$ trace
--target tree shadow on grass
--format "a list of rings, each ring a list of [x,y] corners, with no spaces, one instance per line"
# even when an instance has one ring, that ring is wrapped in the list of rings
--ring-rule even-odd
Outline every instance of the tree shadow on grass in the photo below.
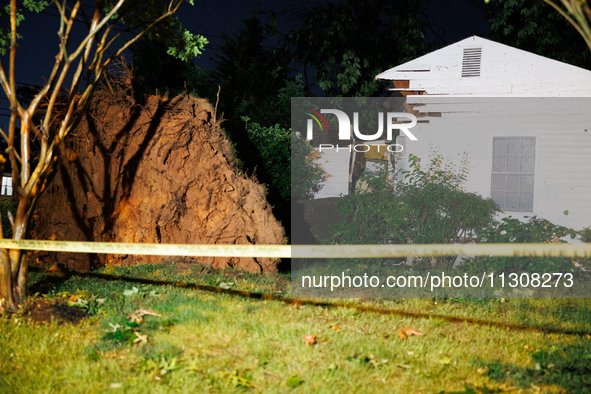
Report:
[[[486,362],[477,360],[477,365],[481,368],[488,368],[487,376],[492,380],[499,383],[504,383],[509,387],[530,388],[544,386],[552,386],[559,387],[570,393],[591,393],[591,340],[584,340],[579,344],[570,344],[558,343],[549,350],[540,350],[531,352],[531,360],[534,367],[520,367],[514,364],[496,361]]]
[[[148,279],[98,273],[94,272],[78,272],[66,270],[56,275],[49,275],[31,286],[29,292],[34,293],[43,290],[47,291],[51,286],[55,277],[53,284],[65,281],[74,276],[80,277],[101,279],[111,281],[127,281],[125,282],[161,286],[168,286],[226,294],[234,296],[252,299],[275,301],[298,306],[306,305],[313,306],[320,306],[324,308],[351,308],[363,312],[427,319],[439,319],[455,323],[477,324],[482,326],[497,327],[518,331],[541,332],[547,334],[559,334],[583,336],[591,337],[591,329],[573,329],[558,327],[547,327],[542,325],[509,323],[505,322],[476,318],[444,315],[435,313],[412,312],[367,305],[355,305],[344,302],[328,302],[309,299],[301,299],[282,296],[266,293],[253,292],[242,290],[225,289],[220,287],[200,284],[174,281]],[[30,267],[30,272],[41,272],[37,267]]]

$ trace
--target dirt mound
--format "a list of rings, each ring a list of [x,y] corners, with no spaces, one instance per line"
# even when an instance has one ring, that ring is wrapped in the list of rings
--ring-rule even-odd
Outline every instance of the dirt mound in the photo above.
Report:
[[[265,187],[239,174],[231,146],[213,115],[214,110],[206,100],[183,95],[172,99],[151,95],[138,104],[126,90],[102,90],[95,94],[86,117],[72,133],[61,149],[54,178],[38,200],[33,218],[31,235],[33,239],[194,244],[285,244],[284,230],[277,222],[265,197]],[[62,253],[39,253],[32,256],[32,260],[57,262],[69,268],[87,269],[96,264],[130,265],[168,261],[183,262],[197,261],[217,268],[234,267],[251,272],[276,273],[279,260],[266,258],[199,258],[154,256],[66,254]]]

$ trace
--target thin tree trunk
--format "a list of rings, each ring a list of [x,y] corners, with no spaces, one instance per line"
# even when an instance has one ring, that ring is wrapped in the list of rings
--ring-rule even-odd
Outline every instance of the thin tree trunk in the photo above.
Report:
[[[0,249],[0,312],[3,312],[8,309],[16,310],[16,304],[13,296],[11,268],[10,267],[9,250],[5,249]]]
[[[12,279],[13,293],[15,301],[19,303],[23,300],[26,294],[26,279],[28,271],[28,267],[25,253],[24,255],[20,249],[12,249],[9,254],[10,258]],[[31,202],[27,196],[21,196],[20,199],[15,220],[13,232],[13,240],[21,240],[25,238],[28,222],[28,218],[30,210],[28,209]]]
[[[16,303],[14,298],[13,291],[10,256],[9,255],[10,251],[6,249],[0,249],[0,313],[4,312],[7,309],[16,309]],[[5,160],[3,156],[0,155],[0,174],[3,174]],[[1,218],[0,219],[0,237],[1,235],[3,238]]]

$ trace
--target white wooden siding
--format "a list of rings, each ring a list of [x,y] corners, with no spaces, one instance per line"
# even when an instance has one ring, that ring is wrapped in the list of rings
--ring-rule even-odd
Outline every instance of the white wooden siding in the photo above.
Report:
[[[413,130],[419,141],[405,141],[405,153],[402,160],[406,161],[409,153],[419,156],[423,165],[427,164],[429,156],[438,152],[458,166],[464,152],[468,152],[470,170],[465,185],[467,191],[490,197],[492,165],[492,143],[494,137],[536,137],[533,212],[505,212],[504,216],[522,217],[537,215],[558,224],[578,229],[591,225],[591,113],[591,99],[505,99],[473,100],[473,102],[458,98],[437,98],[419,95],[410,101],[426,104],[420,111],[443,112],[442,117],[429,118],[429,123],[420,123]]]
[[[340,146],[338,152],[337,152],[336,148],[330,149],[323,149],[318,162],[330,176],[324,184],[323,188],[318,193],[314,195],[315,199],[330,197],[337,197],[348,194],[349,181],[350,153],[346,148],[342,150]],[[319,148],[314,149],[319,150]]]

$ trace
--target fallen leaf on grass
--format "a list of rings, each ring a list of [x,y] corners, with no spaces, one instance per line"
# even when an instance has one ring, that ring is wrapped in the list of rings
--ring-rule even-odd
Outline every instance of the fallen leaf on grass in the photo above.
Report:
[[[341,330],[340,326],[334,325],[332,325],[329,327],[337,332],[341,332]]]
[[[405,327],[403,331],[408,336],[414,335],[417,336],[424,336],[424,333],[417,331],[413,329],[407,328]]]
[[[219,285],[220,288],[225,289],[230,289],[236,283],[230,282],[220,282]]]
[[[304,380],[298,376],[293,376],[286,380],[286,385],[291,388],[296,388],[305,382],[304,381]]]
[[[374,366],[372,367],[377,367],[381,364],[385,364],[389,362],[389,360],[387,359],[381,359],[376,357],[372,354],[369,354],[366,358],[370,365]]]
[[[295,300],[291,300],[290,305],[291,305],[297,308],[301,307],[303,304],[303,300],[297,299],[293,299]]]
[[[140,343],[144,344],[147,343],[147,333],[146,335],[142,335],[138,332],[136,331],[134,332],[137,337],[133,342],[134,343]]]
[[[127,317],[130,321],[131,323],[135,323],[139,324],[143,322],[143,316],[148,315],[162,317],[162,315],[156,313],[150,310],[144,309],[140,309],[133,312],[129,315]]]
[[[312,345],[316,344],[317,334],[312,334],[314,335],[305,335],[305,338],[304,336],[306,346],[311,345]]]
[[[491,369],[487,366],[476,369],[479,375],[483,375],[489,372],[490,370]]]
[[[405,340],[410,336],[414,335],[417,336],[424,336],[424,333],[406,327],[402,330],[399,330],[398,333],[398,337],[399,335],[400,339]]]
[[[201,370],[194,359],[190,364],[185,366],[184,370],[187,371],[192,371],[196,372]]]
[[[218,372],[217,375],[231,385],[236,388],[253,388],[252,377],[248,375],[240,376],[237,370],[230,372]]]
[[[361,358],[357,352],[354,356],[350,357],[347,358],[348,361],[353,362],[357,362],[363,365],[369,365],[373,367],[378,367],[382,364],[386,364],[390,361],[387,359],[381,359],[377,357],[372,354],[368,354],[367,356],[361,356]]]
[[[124,296],[131,296],[137,294],[138,294],[139,290],[138,288],[134,287],[130,290],[124,290],[123,293]]]

